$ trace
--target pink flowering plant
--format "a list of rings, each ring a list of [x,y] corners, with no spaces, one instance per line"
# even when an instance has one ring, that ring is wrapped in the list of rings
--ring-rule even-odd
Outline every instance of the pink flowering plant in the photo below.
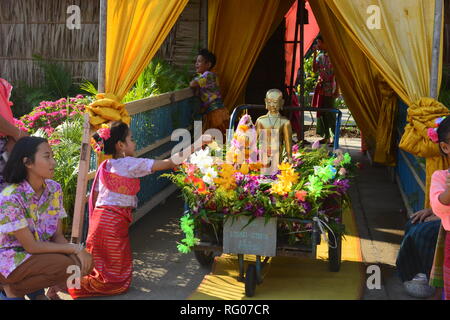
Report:
[[[56,101],[43,101],[28,114],[25,115],[20,118],[15,120],[15,124],[21,129],[31,134],[35,133],[39,129],[44,130],[49,137],[57,126],[64,122],[67,119],[75,115],[84,113],[85,107],[90,103],[92,98],[81,95],[77,95],[76,97],[70,98],[62,98]]]

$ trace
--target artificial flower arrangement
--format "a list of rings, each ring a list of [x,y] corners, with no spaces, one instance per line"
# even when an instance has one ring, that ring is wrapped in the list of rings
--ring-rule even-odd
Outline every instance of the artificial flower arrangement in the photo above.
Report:
[[[317,215],[336,231],[342,235],[340,216],[334,213],[341,205],[341,199],[346,199],[346,192],[349,187],[349,176],[353,167],[350,155],[339,150],[332,154],[325,148],[310,150],[294,145],[292,162],[282,162],[277,173],[269,176],[261,174],[262,164],[254,160],[251,144],[245,145],[239,131],[247,133],[255,128],[250,124],[241,124],[242,119],[227,151],[215,143],[195,153],[173,173],[164,175],[181,188],[182,194],[190,210],[181,219],[181,228],[187,237],[178,244],[178,251],[188,253],[200,240],[196,235],[209,224],[218,243],[224,219],[246,216],[250,217],[249,223],[257,217],[263,217],[268,221],[271,217],[290,218],[308,220]],[[287,237],[290,244],[297,243],[308,244],[309,238],[305,236],[312,228],[312,224],[304,224],[293,222],[284,222],[277,225]],[[239,158],[245,161],[238,163]]]

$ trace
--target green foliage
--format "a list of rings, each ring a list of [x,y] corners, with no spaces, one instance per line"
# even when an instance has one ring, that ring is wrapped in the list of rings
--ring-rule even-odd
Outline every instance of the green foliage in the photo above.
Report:
[[[66,227],[70,225],[73,214],[75,201],[78,172],[78,168],[80,157],[80,147],[82,142],[83,124],[83,119],[82,114],[76,114],[69,119],[68,119],[58,126],[57,126],[55,130],[48,138],[52,148],[57,165],[55,171],[54,180],[61,184],[64,200],[64,206],[69,218],[65,221]],[[46,137],[45,132],[38,130],[37,134]]]
[[[83,84],[79,88],[87,93],[91,94],[93,96],[97,95],[98,93],[97,87],[91,82],[87,80],[83,82]]]
[[[448,108],[450,109],[450,65],[444,65],[443,70],[441,87],[439,95],[438,100]]]
[[[44,80],[42,86],[32,87],[28,86],[25,82],[19,82],[13,85],[14,89],[12,92],[11,100],[14,104],[12,109],[15,117],[19,117],[31,111],[34,106],[38,105],[41,101],[50,100],[56,100],[65,97],[74,96],[79,93],[81,93],[81,91],[75,83],[71,75],[61,64],[55,62],[44,60],[40,55],[33,55],[34,62],[39,66],[42,71],[44,76]]]
[[[187,67],[182,69],[178,69],[162,59],[157,58],[152,60],[148,66],[144,70],[133,87],[123,99],[124,103],[141,99],[160,94],[177,90],[188,87],[191,76]]]

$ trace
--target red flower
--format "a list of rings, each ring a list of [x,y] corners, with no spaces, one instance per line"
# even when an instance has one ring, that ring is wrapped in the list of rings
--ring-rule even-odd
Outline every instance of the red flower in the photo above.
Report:
[[[308,193],[306,191],[302,190],[295,192],[295,195],[297,199],[297,200],[301,201],[305,201],[306,199],[306,197]]]

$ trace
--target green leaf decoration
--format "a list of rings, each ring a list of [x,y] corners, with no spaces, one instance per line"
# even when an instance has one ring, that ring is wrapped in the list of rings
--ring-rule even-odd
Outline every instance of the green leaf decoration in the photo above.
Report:
[[[345,165],[346,164],[350,164],[351,162],[351,157],[349,153],[345,153],[342,161],[341,164]]]
[[[180,253],[187,253],[191,252],[191,248],[199,242],[201,240],[199,239],[194,237],[194,231],[195,225],[194,220],[191,215],[192,214],[187,214],[180,218],[180,226],[182,230],[185,234],[185,238],[180,241],[183,243],[179,243],[177,247]]]
[[[179,243],[177,246],[178,251],[181,253],[182,253],[186,254],[191,252],[191,251],[190,247],[187,246]]]

